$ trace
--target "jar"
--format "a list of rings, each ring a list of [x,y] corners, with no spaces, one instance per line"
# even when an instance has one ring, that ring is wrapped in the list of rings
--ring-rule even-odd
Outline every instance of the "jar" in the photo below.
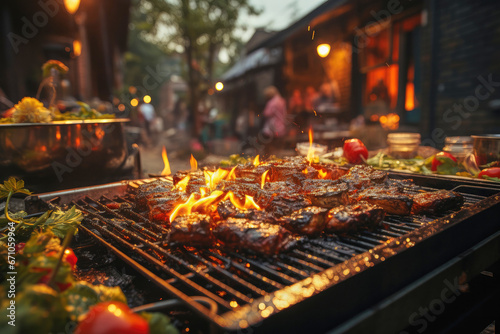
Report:
[[[387,143],[389,147],[389,155],[393,157],[393,158],[408,159],[414,158],[417,154],[421,141],[421,137],[419,133],[390,133],[387,137]]]
[[[460,164],[465,158],[465,157],[473,152],[473,141],[472,137],[468,136],[455,136],[451,137],[445,137],[445,146],[443,147],[443,151],[447,152],[453,155],[457,160]]]

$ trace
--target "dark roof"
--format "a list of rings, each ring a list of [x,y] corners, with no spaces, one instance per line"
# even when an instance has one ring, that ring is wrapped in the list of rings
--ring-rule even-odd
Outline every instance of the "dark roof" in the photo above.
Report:
[[[275,46],[281,43],[298,30],[302,29],[310,24],[311,21],[322,14],[330,10],[334,9],[349,1],[347,0],[328,0],[286,28],[280,31],[269,38],[254,46],[252,49],[248,50],[248,54],[260,48],[267,48]]]

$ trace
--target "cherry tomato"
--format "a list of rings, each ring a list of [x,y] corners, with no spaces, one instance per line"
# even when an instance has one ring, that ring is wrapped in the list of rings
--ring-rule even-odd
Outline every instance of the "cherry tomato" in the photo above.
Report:
[[[437,154],[436,154],[433,159],[432,161],[431,170],[433,171],[437,171],[438,166],[439,166],[447,159],[451,159],[452,161],[456,163],[458,161],[457,160],[454,156],[447,152],[441,152]]]
[[[146,320],[130,310],[128,306],[120,302],[105,302],[94,305],[90,309],[82,321],[78,325],[73,334],[113,334],[117,333],[124,334],[149,334],[149,326]]]
[[[478,175],[479,178],[485,178],[483,179],[492,178],[496,178],[500,179],[500,167],[491,167],[493,168],[488,168],[481,171]]]
[[[350,162],[348,163],[356,164],[361,163],[368,158],[368,151],[362,141],[358,139],[349,139],[344,142],[343,150],[344,148],[344,154],[345,158]]]

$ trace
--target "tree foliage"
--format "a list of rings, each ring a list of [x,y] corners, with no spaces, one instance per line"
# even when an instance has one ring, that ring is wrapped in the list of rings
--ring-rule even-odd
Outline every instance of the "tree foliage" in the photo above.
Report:
[[[234,32],[239,26],[238,19],[242,11],[246,11],[250,15],[256,15],[260,12],[250,4],[248,0],[141,0],[140,9],[147,18],[150,28],[147,34],[147,39],[166,50],[175,50],[183,53],[187,66],[187,81],[189,89],[190,103],[190,109],[193,113],[195,135],[199,133],[200,125],[198,113],[193,111],[197,110],[199,101],[203,94],[212,83],[213,79],[216,57],[221,48],[230,49],[238,39]]]

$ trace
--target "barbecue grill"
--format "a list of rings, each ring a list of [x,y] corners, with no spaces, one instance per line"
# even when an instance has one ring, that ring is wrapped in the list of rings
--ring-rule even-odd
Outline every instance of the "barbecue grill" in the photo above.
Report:
[[[147,218],[131,210],[119,214],[107,206],[111,203],[133,203],[134,192],[140,184],[157,179],[131,181],[43,194],[26,199],[27,210],[31,212],[43,210],[51,206],[75,205],[86,214],[82,229],[108,248],[147,279],[172,296],[186,304],[193,312],[209,321],[216,330],[227,332],[321,332],[325,331],[387,333],[411,327],[408,319],[411,314],[440,294],[444,282],[455,282],[466,273],[468,280],[500,260],[500,187],[460,183],[421,177],[414,181],[422,190],[434,190],[436,186],[460,192],[465,197],[465,206],[459,211],[439,215],[387,216],[380,228],[346,237],[325,236],[314,239],[304,239],[290,252],[267,258],[215,249],[196,249],[184,247],[173,250],[162,248],[163,228],[150,222]],[[442,297],[450,299],[454,292],[450,289]],[[199,295],[209,299],[209,303],[199,303]],[[405,177],[397,174],[389,175],[395,178]]]

